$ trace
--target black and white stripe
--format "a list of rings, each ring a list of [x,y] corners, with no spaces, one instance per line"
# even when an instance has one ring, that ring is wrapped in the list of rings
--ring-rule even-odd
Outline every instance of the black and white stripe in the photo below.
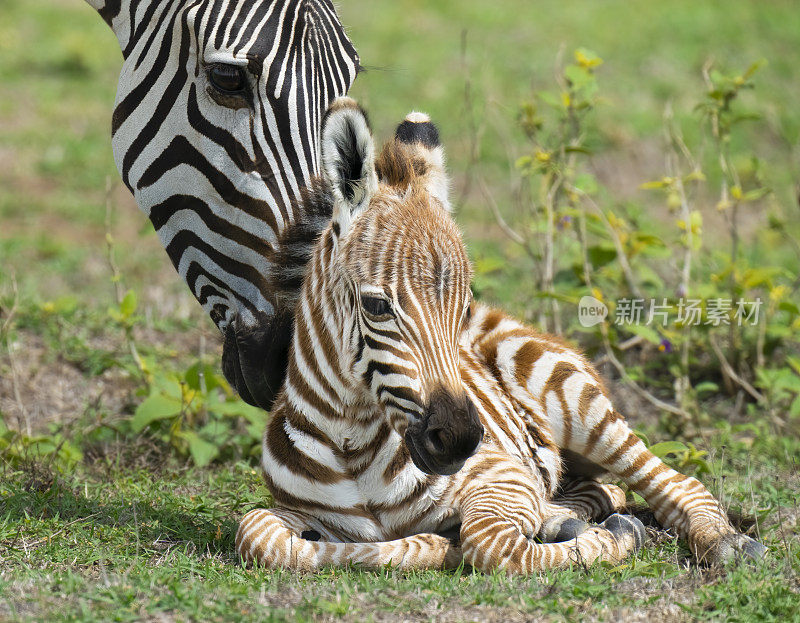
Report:
[[[114,157],[123,180],[152,222],[174,266],[226,337],[223,367],[228,377],[247,401],[269,408],[283,376],[291,324],[291,314],[308,245],[289,229],[298,219],[297,201],[301,190],[319,171],[319,128],[328,103],[347,92],[361,65],[330,0],[88,0],[116,33],[124,56],[112,124]],[[236,92],[220,90],[213,73],[223,71],[243,81]],[[288,237],[298,249],[280,249],[281,241]]]

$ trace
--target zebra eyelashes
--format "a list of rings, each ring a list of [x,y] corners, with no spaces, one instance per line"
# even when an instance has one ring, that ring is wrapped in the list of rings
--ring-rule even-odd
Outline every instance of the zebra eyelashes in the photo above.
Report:
[[[242,67],[219,63],[215,63],[210,66],[207,71],[211,85],[223,94],[235,94],[243,91],[246,85],[246,80]]]
[[[249,84],[245,68],[234,64],[214,63],[206,66],[206,74],[208,82],[207,92],[219,105],[234,108],[240,108],[249,103]]]
[[[362,294],[360,298],[361,306],[367,316],[372,320],[378,322],[386,321],[396,316],[395,315],[390,302],[382,297]]]

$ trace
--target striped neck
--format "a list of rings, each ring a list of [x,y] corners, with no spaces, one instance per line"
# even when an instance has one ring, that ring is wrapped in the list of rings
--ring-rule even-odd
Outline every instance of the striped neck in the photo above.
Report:
[[[353,378],[351,373],[353,352],[350,342],[357,340],[352,295],[337,270],[334,234],[328,227],[322,235],[310,260],[294,316],[294,331],[284,387],[284,405],[328,434],[339,427],[344,419],[356,421],[373,414],[378,407],[370,408],[366,395]]]

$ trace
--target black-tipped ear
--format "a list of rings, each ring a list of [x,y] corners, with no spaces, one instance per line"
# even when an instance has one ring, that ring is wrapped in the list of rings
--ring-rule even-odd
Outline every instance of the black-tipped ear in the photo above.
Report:
[[[449,180],[446,173],[444,149],[441,144],[438,130],[427,114],[419,112],[411,112],[398,126],[395,133],[395,145],[400,147],[399,153],[414,162],[414,177],[422,179],[425,187],[432,197],[436,199],[444,209],[450,210],[449,197]],[[395,184],[402,185],[402,179],[395,179]]]
[[[321,149],[323,174],[330,185],[335,199],[334,203],[333,222],[338,225],[340,233],[346,233],[354,217],[368,205],[370,200],[377,190],[378,182],[375,166],[375,149],[367,115],[352,99],[345,97],[335,100],[324,117],[322,131]]]
[[[424,113],[412,112],[406,118],[397,128],[395,134],[396,139],[404,143],[409,144],[419,143],[431,150],[441,145],[438,129],[431,121],[429,117]]]

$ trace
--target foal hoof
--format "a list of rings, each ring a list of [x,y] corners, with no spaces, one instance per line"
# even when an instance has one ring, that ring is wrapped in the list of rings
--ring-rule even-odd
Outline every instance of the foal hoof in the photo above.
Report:
[[[557,515],[545,521],[540,530],[539,536],[543,542],[548,543],[566,542],[574,539],[588,529],[589,524],[576,518],[561,515]]]
[[[621,539],[627,536],[633,536],[634,540],[634,549],[637,550],[643,546],[647,537],[644,525],[636,516],[629,515],[613,514],[599,525],[610,531],[617,539]]]
[[[764,545],[753,539],[743,534],[733,534],[722,537],[708,552],[704,558],[705,561],[710,563],[725,564],[742,561],[757,561],[764,558],[768,550]]]

